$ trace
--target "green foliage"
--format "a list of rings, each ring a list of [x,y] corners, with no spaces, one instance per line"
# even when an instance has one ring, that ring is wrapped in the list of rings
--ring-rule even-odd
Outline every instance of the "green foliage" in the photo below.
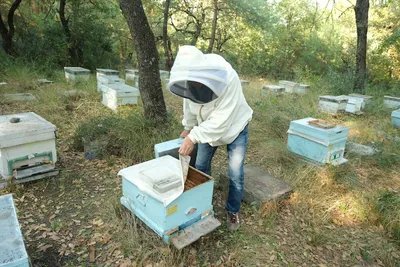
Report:
[[[379,196],[375,203],[375,207],[380,217],[381,222],[385,228],[394,240],[396,243],[400,245],[400,193],[385,190],[379,192]]]

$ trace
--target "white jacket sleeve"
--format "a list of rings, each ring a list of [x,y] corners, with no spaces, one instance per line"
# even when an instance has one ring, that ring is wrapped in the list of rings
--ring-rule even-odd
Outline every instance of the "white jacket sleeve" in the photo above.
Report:
[[[184,117],[182,121],[182,125],[183,125],[185,130],[192,130],[193,127],[197,125],[197,121],[196,114],[194,114],[190,111],[189,104],[187,99],[183,99],[183,113]]]
[[[221,139],[224,135],[227,130],[231,125],[235,116],[232,115],[241,99],[240,95],[241,89],[237,83],[233,82],[230,86],[235,86],[232,88],[227,88],[224,90],[228,91],[219,99],[217,101],[215,109],[212,113],[208,118],[208,119],[193,128],[188,136],[193,143],[208,143],[215,142]]]

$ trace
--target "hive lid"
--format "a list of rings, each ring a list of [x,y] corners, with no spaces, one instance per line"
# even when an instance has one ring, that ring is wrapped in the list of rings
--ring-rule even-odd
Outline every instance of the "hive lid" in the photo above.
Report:
[[[184,187],[184,179],[180,161],[168,155],[142,163],[120,170],[118,174],[128,181],[134,184],[142,191],[161,202],[166,206],[176,199],[183,193]]]
[[[400,97],[388,96],[384,96],[385,101],[386,100],[399,101],[400,103]]]
[[[285,88],[280,85],[274,85],[266,84],[268,85],[264,85],[263,88],[267,89],[276,90],[285,90]]]
[[[13,198],[11,194],[0,196],[0,230],[0,266],[20,266],[20,265],[28,262],[28,258],[25,247],[17,216],[15,210]]]
[[[125,72],[127,73],[134,74],[138,74],[139,72],[139,70],[135,69],[126,69]]]
[[[67,72],[73,74],[89,74],[91,70],[83,68],[79,67],[64,67],[65,72]]]
[[[347,137],[348,132],[348,128],[340,125],[336,125],[331,128],[324,128],[308,123],[312,121],[318,120],[313,118],[306,118],[298,120],[291,121],[289,130],[293,132],[293,131],[298,132],[311,137],[320,139],[326,141],[331,141],[345,137]]]
[[[119,75],[119,71],[118,70],[108,69],[103,69],[99,68],[95,70],[97,71],[95,72],[107,75]]]
[[[350,96],[360,98],[361,98],[367,101],[372,99],[374,97],[366,95],[365,95],[354,93],[348,95]]]
[[[8,144],[10,140],[22,138],[26,137],[25,143],[29,143],[32,136],[37,135],[48,133],[50,132],[54,134],[56,130],[56,126],[49,122],[44,119],[38,115],[32,112],[27,112],[29,113],[24,113],[5,115],[0,116],[0,147],[7,147],[6,143]],[[16,124],[9,121],[14,118],[20,119]],[[35,141],[41,141],[36,138]]]
[[[140,92],[138,88],[127,85],[123,83],[114,83],[112,84],[104,84],[102,87],[102,91],[108,92],[106,91],[110,90],[114,90],[116,92],[117,96],[117,97],[121,97],[129,95],[130,96],[140,96]]]
[[[392,117],[396,118],[400,118],[400,109],[398,110],[394,110],[391,115]]]
[[[343,103],[348,101],[349,97],[348,96],[340,95],[342,96],[338,96],[324,95],[326,96],[321,96],[320,95],[319,100],[327,101],[328,102]]]

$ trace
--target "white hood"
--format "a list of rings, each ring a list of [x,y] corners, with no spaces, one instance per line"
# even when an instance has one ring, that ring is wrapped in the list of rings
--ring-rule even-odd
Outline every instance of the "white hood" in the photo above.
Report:
[[[182,46],[180,48],[173,66],[171,70],[170,80],[167,87],[172,93],[181,97],[189,99],[196,103],[202,104],[210,102],[221,96],[229,83],[228,77],[233,70],[230,64],[224,60],[221,56],[213,54],[204,54],[194,46]],[[206,99],[209,98],[207,101],[203,101],[198,93],[197,94],[191,90],[190,83],[192,81],[205,85],[201,88],[204,92],[204,96],[208,94],[207,90],[211,90],[214,95],[209,97],[205,96]]]

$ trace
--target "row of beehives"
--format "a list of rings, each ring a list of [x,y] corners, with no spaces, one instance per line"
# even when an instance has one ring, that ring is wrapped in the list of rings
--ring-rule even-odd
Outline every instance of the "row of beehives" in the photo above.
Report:
[[[309,85],[299,83],[290,81],[282,80],[280,80],[278,85],[268,84],[267,84],[262,87],[262,95],[266,95],[271,94],[280,95],[284,93],[293,94],[302,94],[302,95],[307,93],[310,87]]]
[[[140,95],[139,89],[139,71],[135,69],[127,69],[125,72],[126,76],[125,77],[127,81],[134,81],[135,86],[126,85],[125,80],[119,77],[119,71],[110,69],[96,69],[97,87],[97,91],[102,93],[102,103],[106,106],[114,110],[123,105],[135,105],[138,103],[138,99]],[[88,81],[90,76],[90,70],[78,67],[65,67],[65,76],[68,81],[76,82],[79,81]],[[169,71],[160,70],[160,76],[165,82],[169,75]]]

